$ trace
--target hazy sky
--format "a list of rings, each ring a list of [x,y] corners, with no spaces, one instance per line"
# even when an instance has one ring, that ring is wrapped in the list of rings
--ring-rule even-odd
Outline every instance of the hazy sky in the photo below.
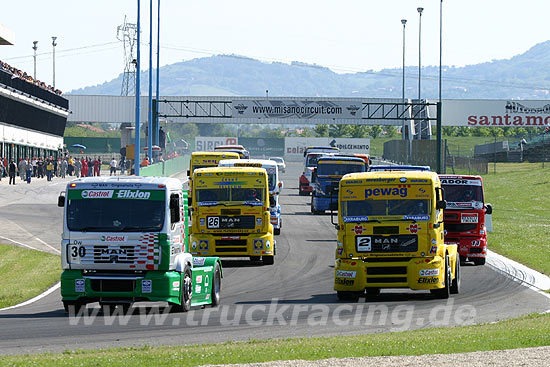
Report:
[[[402,18],[407,19],[406,34],[406,65],[418,66],[419,6],[424,7],[422,18],[422,65],[439,65],[439,14],[440,0],[291,0],[264,1],[260,0],[161,0],[161,65],[217,54],[238,54],[266,61],[298,61],[322,65],[340,73],[402,66]],[[123,23],[126,14],[130,23],[136,23],[137,0],[52,0],[20,0],[11,2],[10,11],[2,11],[0,23],[15,32],[16,46],[0,46],[0,59],[33,75],[32,41],[38,41],[37,78],[52,85],[52,36],[57,36],[56,59],[56,87],[64,91],[101,83],[114,78],[124,70],[122,43],[116,39],[117,27]],[[461,66],[512,57],[550,38],[550,1],[546,0],[443,0],[443,64]],[[148,69],[149,1],[142,0],[142,69]],[[153,0],[154,42],[156,38],[157,0]]]

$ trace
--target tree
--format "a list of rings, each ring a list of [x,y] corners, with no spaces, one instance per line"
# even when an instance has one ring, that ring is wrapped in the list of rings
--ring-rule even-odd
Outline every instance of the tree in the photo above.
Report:
[[[329,129],[328,124],[317,124],[313,129],[314,132],[317,137],[328,137],[329,135]]]
[[[392,138],[396,136],[397,134],[397,130],[395,126],[390,125],[385,127],[386,136],[390,138]]]
[[[375,125],[371,126],[369,134],[372,138],[372,139],[376,139],[380,134],[382,131],[382,127],[378,125]]]
[[[350,125],[350,136],[353,138],[363,138],[367,136],[368,134],[368,127],[365,125]]]
[[[329,126],[329,136],[332,137],[349,137],[351,136],[350,131],[350,126],[348,125],[339,125],[333,124]]]
[[[448,136],[456,136],[457,130],[458,129],[454,126],[444,126],[446,127],[442,127],[442,129],[443,135]]]

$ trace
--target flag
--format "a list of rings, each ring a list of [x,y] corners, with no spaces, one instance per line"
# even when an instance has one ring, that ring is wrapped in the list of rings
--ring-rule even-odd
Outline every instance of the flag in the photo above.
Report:
[[[170,132],[167,132],[166,135],[166,141],[167,143],[171,143],[171,141]]]

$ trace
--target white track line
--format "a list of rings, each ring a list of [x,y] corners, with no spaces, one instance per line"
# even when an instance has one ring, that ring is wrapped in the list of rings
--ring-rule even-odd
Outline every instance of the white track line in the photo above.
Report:
[[[41,294],[29,300],[28,300],[16,305],[0,309],[0,311],[3,311],[12,309],[28,305],[37,301],[43,298],[60,288],[60,281],[53,286]]]
[[[27,245],[9,238],[2,236],[0,236],[0,238],[14,243],[27,248],[34,250],[44,252],[40,250],[31,246]]]
[[[60,250],[59,250],[48,244],[39,238],[38,237],[34,237],[34,239],[38,241],[51,249],[59,254],[61,254]]]

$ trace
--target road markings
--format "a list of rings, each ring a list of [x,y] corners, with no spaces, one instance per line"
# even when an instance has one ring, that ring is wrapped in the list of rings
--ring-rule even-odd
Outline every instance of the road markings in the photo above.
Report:
[[[43,298],[60,288],[60,281],[53,286],[41,294],[29,300],[28,300],[16,305],[0,309],[0,311],[4,311],[12,309],[17,308],[31,304]]]
[[[39,238],[38,237],[34,237],[34,239],[38,241],[51,249],[59,254],[61,253],[60,250],[59,250],[48,244]]]
[[[42,251],[38,249],[28,245],[14,240],[3,236],[0,236],[0,238],[14,243],[27,248],[38,251]]]

